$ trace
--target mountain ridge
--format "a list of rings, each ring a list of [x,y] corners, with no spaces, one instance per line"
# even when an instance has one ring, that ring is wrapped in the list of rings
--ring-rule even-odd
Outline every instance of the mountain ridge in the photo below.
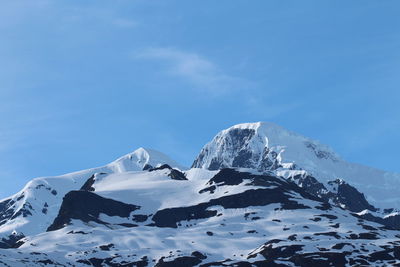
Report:
[[[347,163],[327,146],[271,123],[258,122],[236,125],[220,132],[200,152],[190,169],[183,167],[164,154],[155,150],[140,148],[104,166],[58,176],[37,178],[28,183],[19,193],[0,201],[0,249],[0,264],[7,266],[44,266],[48,264],[63,266],[249,266],[319,266],[375,265],[400,264],[400,219],[396,205],[385,210],[371,201],[370,189],[366,194],[356,186],[357,179],[344,180],[335,172],[338,167],[359,166]],[[368,167],[360,173],[370,171]]]
[[[212,140],[203,147],[192,166],[209,169],[217,169],[223,167],[248,167],[257,169],[261,171],[276,171],[279,176],[288,177],[294,169],[305,171],[325,184],[336,179],[342,179],[366,194],[368,201],[379,208],[400,207],[400,201],[396,188],[400,188],[400,174],[384,171],[355,163],[350,163],[340,158],[330,147],[296,133],[287,130],[273,123],[256,122],[258,123],[247,123],[235,125],[218,133]],[[235,142],[236,138],[245,143]]]
[[[3,199],[0,203],[7,202],[2,211],[0,205],[0,235],[10,235],[13,231],[22,232],[26,235],[35,234],[39,232],[44,231],[56,216],[64,195],[71,190],[78,190],[90,177],[101,174],[118,173],[122,173],[132,171],[140,171],[147,165],[152,168],[162,164],[169,164],[175,167],[182,167],[162,153],[155,150],[140,148],[127,154],[104,166],[84,170],[70,173],[59,176],[47,177],[40,177],[32,180],[19,192],[7,198]],[[35,227],[30,227],[32,222],[26,219],[28,217],[34,221]]]

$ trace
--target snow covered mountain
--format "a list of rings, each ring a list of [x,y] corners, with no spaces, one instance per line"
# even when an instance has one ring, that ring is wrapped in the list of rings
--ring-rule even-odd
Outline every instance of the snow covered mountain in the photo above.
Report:
[[[400,208],[400,174],[391,173],[369,167],[347,162],[339,157],[331,148],[316,141],[292,132],[272,123],[249,123],[236,125],[217,134],[211,142],[205,145],[191,167],[215,170],[226,167],[241,167],[255,169],[261,172],[268,171],[273,171],[278,175],[288,178],[292,176],[309,174],[324,184],[326,188],[330,188],[329,182],[341,179],[365,194],[369,203],[379,208]]]
[[[360,188],[358,182],[370,180],[384,194],[392,192],[372,179],[380,173],[396,190],[396,175],[345,162],[328,147],[269,123],[239,124],[221,132],[203,148],[190,169],[186,169],[160,152],[141,148],[105,166],[55,177],[37,178],[28,183],[23,190],[11,197],[0,201],[0,249],[0,266],[186,266],[400,266],[400,217],[395,210],[384,210],[375,208],[387,207],[396,208],[397,199],[389,201],[366,186]]]
[[[70,191],[80,189],[85,182],[91,177],[96,180],[103,175],[114,173],[121,173],[133,171],[142,171],[143,169],[152,168],[164,164],[179,168],[184,168],[160,152],[149,149],[139,148],[133,152],[124,156],[105,166],[72,173],[60,176],[37,178],[31,181],[18,193],[10,197],[0,201],[0,237],[6,238],[6,241],[14,236],[29,235],[40,233],[46,230],[49,225],[53,222],[59,211],[64,195]],[[0,242],[0,247],[7,247],[9,242]]]
[[[104,266],[250,266],[313,266],[377,265],[400,263],[400,236],[398,231],[387,229],[379,224],[361,219],[356,215],[328,203],[308,193],[291,182],[279,177],[228,169],[217,171],[194,169],[182,172],[179,179],[171,177],[172,168],[166,165],[148,171],[116,173],[101,176],[90,182],[90,186],[81,190],[72,190],[65,195],[57,217],[45,232],[20,239],[14,246],[19,248],[0,250],[0,263],[6,266]]]

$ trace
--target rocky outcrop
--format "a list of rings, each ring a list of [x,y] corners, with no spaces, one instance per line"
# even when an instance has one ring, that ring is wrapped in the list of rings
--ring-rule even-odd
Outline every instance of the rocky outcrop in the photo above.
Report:
[[[60,229],[64,227],[70,223],[73,218],[87,223],[91,221],[101,224],[107,224],[107,222],[102,221],[99,217],[100,213],[110,216],[115,216],[129,218],[131,213],[141,208],[139,206],[128,204],[110,199],[105,198],[88,191],[71,191],[65,195],[58,215],[52,224],[48,227],[47,231],[52,231]]]

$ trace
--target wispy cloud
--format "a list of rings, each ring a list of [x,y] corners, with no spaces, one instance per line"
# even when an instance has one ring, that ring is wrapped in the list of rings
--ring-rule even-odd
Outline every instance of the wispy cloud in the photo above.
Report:
[[[246,81],[240,78],[229,75],[223,72],[214,62],[207,58],[196,53],[171,48],[159,47],[157,48],[149,48],[133,54],[135,58],[160,60],[167,63],[167,73],[184,79],[192,83],[198,90],[207,91],[215,95],[219,95],[238,89],[238,86],[246,84]]]
[[[218,97],[224,97],[228,95],[240,100],[247,114],[264,118],[265,119],[270,119],[287,112],[295,109],[302,105],[298,102],[294,103],[279,103],[279,101],[272,101],[273,97],[272,95],[277,93],[275,88],[274,90],[266,88],[263,90],[257,82],[229,74],[213,61],[205,56],[195,53],[168,47],[155,47],[142,50],[133,54],[136,59],[156,60],[161,64],[167,64],[164,70],[167,74],[187,80],[194,85],[194,89],[201,92],[207,92],[207,96]]]

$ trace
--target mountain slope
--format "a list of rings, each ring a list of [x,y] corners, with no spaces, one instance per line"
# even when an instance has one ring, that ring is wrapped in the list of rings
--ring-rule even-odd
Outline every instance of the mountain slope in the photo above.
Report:
[[[239,124],[223,131],[204,147],[190,169],[185,169],[160,152],[141,148],[105,166],[59,176],[33,179],[21,192],[0,202],[0,265],[5,266],[185,266],[386,266],[400,266],[400,232],[400,215],[395,209],[383,210],[381,204],[396,204],[397,199],[384,199],[396,189],[396,182],[388,183],[395,188],[386,192],[386,185],[380,186],[374,177],[396,179],[396,175],[345,162],[328,147],[269,123]],[[357,183],[362,180],[378,187],[372,189],[365,184],[360,188]]]
[[[398,189],[400,185],[400,174],[391,173],[353,163],[346,162],[342,159],[327,146],[298,134],[289,131],[275,124],[257,122],[236,125],[218,133],[211,142],[205,145],[195,160],[192,167],[214,170],[226,167],[238,167],[251,168],[260,171],[272,171],[285,178],[301,173],[297,170],[304,170],[308,174],[312,176],[329,188],[328,182],[338,179],[342,179],[364,193],[369,203],[379,208],[400,208],[400,200]]]
[[[122,157],[111,163],[105,166],[72,173],[55,177],[36,178],[29,182],[21,191],[7,199],[3,199],[0,203],[0,237],[8,238],[14,231],[21,235],[30,235],[39,233],[45,231],[49,225],[53,222],[58,213],[64,195],[70,191],[80,189],[85,182],[91,177],[95,179],[103,175],[113,173],[122,173],[128,171],[140,171],[144,168],[165,164],[181,168],[181,166],[160,152],[153,150],[140,148],[135,151]],[[0,247],[2,243],[0,240]]]
[[[118,174],[109,174],[93,184],[94,191],[71,191],[65,197],[58,217],[69,218],[47,232],[22,239],[18,243],[19,248],[14,250],[0,250],[0,261],[11,266],[44,266],[48,264],[64,266],[247,266],[253,265],[258,266],[340,266],[362,264],[379,266],[400,263],[400,244],[398,231],[389,230],[376,223],[366,221],[347,211],[333,206],[310,194],[294,184],[277,176],[253,173],[230,169],[211,171],[193,169],[183,173],[188,180],[173,180],[169,175],[171,169],[163,168],[158,170],[126,173],[122,177]]]

